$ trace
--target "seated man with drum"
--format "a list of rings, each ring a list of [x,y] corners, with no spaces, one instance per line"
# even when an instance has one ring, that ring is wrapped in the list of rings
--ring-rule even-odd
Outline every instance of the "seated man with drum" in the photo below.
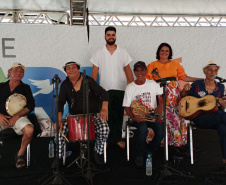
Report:
[[[67,133],[67,122],[62,120],[62,116],[64,108],[65,103],[67,102],[69,107],[69,115],[77,115],[78,121],[82,118],[83,110],[83,101],[85,97],[83,93],[84,86],[83,88],[83,77],[82,72],[81,74],[79,70],[81,65],[73,61],[71,61],[66,63],[63,67],[67,75],[67,77],[62,83],[60,88],[58,110],[59,128],[63,133]],[[94,151],[95,149],[95,159],[98,164],[104,164],[104,159],[103,155],[104,151],[104,144],[108,137],[109,132],[109,128],[107,123],[108,117],[108,95],[106,91],[100,86],[90,77],[86,75],[86,79],[89,86],[89,113],[93,115],[95,130],[96,139],[95,146]],[[59,138],[61,145],[59,148],[61,149],[65,143],[64,137],[59,133],[60,138]],[[59,150],[59,155],[61,152]],[[100,103],[101,100],[102,106]],[[70,136],[70,129],[69,134]],[[99,115],[96,114],[99,113]]]
[[[16,166],[18,169],[26,166],[24,155],[27,147],[30,142],[31,142],[33,134],[34,129],[32,123],[28,119],[26,115],[30,112],[34,110],[35,105],[35,101],[34,99],[29,85],[25,84],[21,81],[24,76],[24,72],[26,71],[26,67],[19,63],[13,63],[8,70],[8,74],[10,79],[6,82],[0,84],[0,120],[1,130],[8,128],[13,128],[18,135],[23,135],[21,145],[16,157]]]
[[[148,108],[148,110],[154,112],[154,115],[159,116],[157,115],[162,115],[163,109],[163,105],[162,98],[159,98],[159,104],[157,108],[157,96],[163,94],[163,88],[161,88],[159,84],[152,80],[146,80],[145,76],[147,72],[147,68],[145,63],[139,60],[134,66],[133,70],[136,77],[136,80],[128,85],[126,88],[123,102],[123,106],[126,112],[133,122],[133,124],[137,129],[136,154],[135,164],[139,167],[139,166],[143,166],[143,157],[148,153],[152,153],[156,151],[159,147],[164,135],[163,131],[163,123],[156,121],[154,116],[153,120],[149,120],[142,116],[140,110],[143,110],[143,108],[137,111],[138,115],[132,110],[135,109],[131,103],[135,100]],[[148,127],[151,127],[154,131],[155,136],[152,141],[147,144],[146,141],[148,131]]]
[[[181,92],[181,97],[185,97],[186,95],[192,96],[196,98],[193,99],[201,98],[203,103],[200,104],[201,108],[197,109],[197,113],[194,113],[189,119],[191,118],[195,125],[203,129],[216,129],[220,138],[220,143],[223,156],[223,170],[226,171],[226,112],[222,111],[226,108],[226,101],[222,99],[225,98],[226,93],[224,85],[220,83],[215,81],[215,78],[218,73],[220,66],[217,65],[215,61],[209,61],[203,68],[203,72],[206,77],[204,80],[198,80],[194,82],[190,85],[191,84],[186,84]],[[204,112],[198,115],[198,111],[202,108],[205,110],[204,106],[208,106],[208,101],[204,102],[205,100],[204,95],[207,98],[213,98],[209,95],[216,97],[218,103],[213,105],[216,107],[214,108],[215,112],[208,112]],[[195,105],[192,107],[200,107],[195,102],[199,101],[193,100],[194,101],[189,103],[187,100],[187,105]],[[180,113],[183,117],[183,115],[182,106],[180,109]],[[190,97],[191,102],[193,97]],[[216,105],[218,104],[218,110]],[[183,100],[179,103],[181,104]],[[205,109],[208,111],[210,110]]]

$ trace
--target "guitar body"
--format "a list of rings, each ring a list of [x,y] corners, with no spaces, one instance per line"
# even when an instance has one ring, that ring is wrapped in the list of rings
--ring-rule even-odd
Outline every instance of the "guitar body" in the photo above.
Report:
[[[207,95],[201,98],[197,98],[192,96],[187,96],[181,99],[181,100],[179,103],[179,114],[183,117],[188,120],[191,120],[195,118],[200,114],[204,112],[216,112],[218,109],[216,99],[217,98],[211,95]]]
[[[132,112],[135,116],[139,116],[143,118],[145,121],[154,122],[156,121],[155,117],[150,115],[149,112],[148,106],[147,108],[146,106],[141,104],[141,102],[134,100],[133,100],[130,106]]]

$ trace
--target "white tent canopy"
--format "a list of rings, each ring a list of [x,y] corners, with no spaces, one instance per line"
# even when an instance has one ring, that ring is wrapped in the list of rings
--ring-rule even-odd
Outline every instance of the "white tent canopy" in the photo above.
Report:
[[[0,9],[13,10],[11,9],[20,10],[24,10],[41,11],[66,11],[70,9],[70,0],[0,0]]]
[[[226,15],[226,0],[88,0],[87,6],[91,13],[112,14],[144,14],[167,15]],[[6,0],[0,0],[0,9],[18,9],[22,10],[55,11],[66,11],[70,9],[70,0]]]
[[[106,0],[89,0],[88,7],[91,12],[121,13],[132,14],[148,14],[177,15],[226,15],[226,0]]]

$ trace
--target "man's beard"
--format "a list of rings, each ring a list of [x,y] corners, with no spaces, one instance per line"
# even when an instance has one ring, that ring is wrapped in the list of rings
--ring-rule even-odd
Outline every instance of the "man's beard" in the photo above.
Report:
[[[106,40],[106,41],[108,45],[112,45],[115,44],[116,40],[112,40],[111,38],[111,41]]]

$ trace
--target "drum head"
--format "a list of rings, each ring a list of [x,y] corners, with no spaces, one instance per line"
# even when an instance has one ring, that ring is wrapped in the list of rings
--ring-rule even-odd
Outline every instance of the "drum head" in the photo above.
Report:
[[[5,103],[7,113],[12,116],[13,116],[17,113],[21,111],[24,107],[26,105],[27,101],[25,97],[26,96],[24,96],[20,94],[14,93],[13,95],[9,96],[7,100],[6,101],[6,105]]]

